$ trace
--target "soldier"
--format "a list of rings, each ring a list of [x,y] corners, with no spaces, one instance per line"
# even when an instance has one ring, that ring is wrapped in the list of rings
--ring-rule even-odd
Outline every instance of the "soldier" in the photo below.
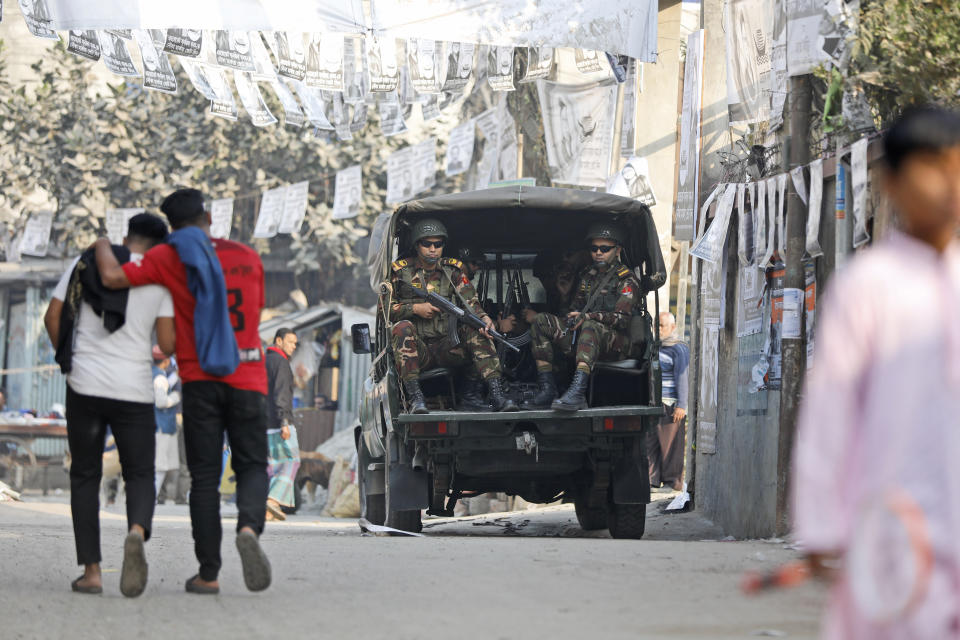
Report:
[[[631,347],[629,329],[640,286],[632,271],[619,261],[625,238],[623,230],[613,223],[598,223],[590,228],[586,238],[589,242],[593,263],[580,273],[580,285],[569,312],[564,319],[548,313],[537,314],[532,329],[533,339],[532,348],[536,362],[539,389],[531,404],[535,407],[551,406],[556,410],[571,411],[586,408],[586,393],[590,372],[597,361],[617,360],[628,356]],[[574,352],[573,335],[580,330],[575,350],[576,370],[569,388],[561,398],[556,400],[557,391],[553,373],[553,347],[557,346],[566,356]]]
[[[484,253],[475,247],[463,247],[458,253],[460,261],[463,263],[463,272],[469,280],[473,280],[475,275],[482,269],[486,261]]]
[[[428,413],[418,379],[422,369],[439,366],[459,367],[473,363],[473,371],[466,374],[473,379],[483,378],[489,390],[489,403],[495,411],[517,411],[517,405],[505,396],[500,361],[488,332],[495,324],[480,306],[475,289],[463,270],[463,264],[455,258],[442,258],[444,243],[448,235],[443,223],[433,219],[425,219],[414,224],[411,238],[417,255],[393,263],[392,283],[394,300],[391,307],[392,344],[400,376],[412,413]],[[458,300],[486,322],[487,328],[481,331],[464,325],[458,327],[461,344],[453,348],[446,330],[446,319],[440,311],[428,302],[420,302],[411,287],[424,288],[452,301]]]

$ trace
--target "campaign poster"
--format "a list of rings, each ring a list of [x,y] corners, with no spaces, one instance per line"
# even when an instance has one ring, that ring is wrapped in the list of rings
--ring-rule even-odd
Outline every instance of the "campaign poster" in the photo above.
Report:
[[[488,48],[488,73],[487,77],[490,87],[495,91],[511,91],[515,90],[514,79],[514,48],[510,46],[492,46]]]
[[[476,45],[472,43],[449,42],[445,44],[445,53],[446,57],[445,72],[442,88],[442,92],[461,92],[469,82],[475,63]]]
[[[235,31],[217,30],[214,35],[216,63],[222,66],[241,71],[255,71],[251,48],[250,34],[245,31]]]
[[[334,201],[332,212],[332,219],[344,219],[356,217],[359,213],[362,205],[362,170],[361,165],[355,165],[338,171],[336,175]]]
[[[303,34],[280,31],[274,31],[274,48],[277,59],[277,72],[281,75],[296,80],[304,80],[306,71],[306,58]]]
[[[101,55],[101,50],[98,36],[96,30],[70,30],[68,40],[67,51],[94,61],[98,61]]]
[[[136,77],[141,75],[135,66],[126,43],[119,35],[106,31],[98,31],[98,37],[100,41],[102,57],[107,68],[114,74],[127,77]]]
[[[441,94],[440,55],[436,41],[424,39],[409,39],[407,43],[407,59],[411,83],[416,92],[423,94]]]
[[[475,122],[471,120],[452,129],[449,136],[445,161],[445,175],[450,176],[460,175],[470,167],[475,141]]]
[[[344,35],[334,33],[323,33],[321,34],[312,34],[307,50],[305,83],[309,86],[329,91],[344,91]]]
[[[369,79],[369,87],[371,92],[382,93],[397,91],[400,77],[400,67],[398,63],[396,41],[392,38],[382,38],[370,41],[367,53],[367,64]]]
[[[195,58],[199,56],[202,48],[202,30],[198,29],[167,29],[163,51],[167,53],[190,58]]]
[[[234,198],[221,199],[213,200],[211,204],[211,224],[210,233],[212,237],[228,239],[232,228],[232,223],[234,208]]]
[[[240,101],[255,126],[261,127],[275,124],[277,120],[270,111],[264,100],[257,84],[249,73],[234,70],[234,79]]]

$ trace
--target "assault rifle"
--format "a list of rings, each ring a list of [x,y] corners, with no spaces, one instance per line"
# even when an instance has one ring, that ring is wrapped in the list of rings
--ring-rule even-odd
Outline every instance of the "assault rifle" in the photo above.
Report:
[[[452,342],[453,346],[458,346],[460,342],[457,326],[459,322],[480,330],[488,327],[480,317],[468,310],[462,309],[452,302],[435,293],[429,292],[419,287],[410,287],[416,295],[448,315],[448,333]],[[494,329],[490,329],[489,334],[494,341],[518,353],[520,349],[509,342],[504,335]]]

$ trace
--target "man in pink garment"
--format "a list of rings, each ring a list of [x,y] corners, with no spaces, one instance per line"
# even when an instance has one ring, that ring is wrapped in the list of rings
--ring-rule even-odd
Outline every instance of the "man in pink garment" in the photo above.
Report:
[[[796,443],[792,482],[796,538],[809,555],[814,572],[835,580],[823,626],[823,638],[884,640],[893,638],[930,639],[960,638],[960,241],[960,115],[934,107],[908,109],[883,139],[888,170],[884,185],[898,211],[901,229],[850,261],[830,282],[817,326],[817,363],[807,380]],[[895,492],[905,492],[924,513],[934,556],[929,582],[915,604],[887,623],[876,622],[859,604],[843,567],[864,508]],[[886,559],[879,554],[872,566],[882,568]],[[841,567],[832,576],[830,565]],[[903,553],[891,547],[889,554]]]

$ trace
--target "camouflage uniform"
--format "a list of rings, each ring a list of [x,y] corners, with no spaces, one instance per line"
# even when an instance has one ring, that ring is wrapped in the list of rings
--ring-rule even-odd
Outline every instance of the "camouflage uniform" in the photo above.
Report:
[[[463,325],[457,327],[461,344],[453,348],[446,330],[448,319],[446,314],[438,313],[428,320],[413,313],[413,305],[424,301],[412,292],[411,287],[424,288],[454,302],[464,299],[474,313],[481,317],[487,316],[481,307],[474,287],[464,275],[462,262],[453,258],[442,258],[434,270],[425,270],[417,259],[399,260],[392,265],[393,299],[390,316],[393,323],[391,334],[394,355],[402,381],[416,380],[423,370],[440,366],[458,368],[474,362],[474,373],[486,380],[501,377],[501,366],[492,340],[482,335],[477,329]]]
[[[597,361],[611,361],[628,357],[630,349],[629,327],[640,290],[639,282],[630,270],[619,261],[609,265],[592,265],[581,271],[579,288],[571,306],[572,310],[583,309],[595,288],[607,275],[610,269],[615,269],[616,277],[605,285],[592,305],[595,310],[589,312],[579,329],[575,353],[577,368],[589,372]],[[566,331],[566,319],[547,313],[541,313],[535,318],[532,330],[532,348],[539,372],[553,371],[554,345],[567,357],[573,350],[573,331]]]

